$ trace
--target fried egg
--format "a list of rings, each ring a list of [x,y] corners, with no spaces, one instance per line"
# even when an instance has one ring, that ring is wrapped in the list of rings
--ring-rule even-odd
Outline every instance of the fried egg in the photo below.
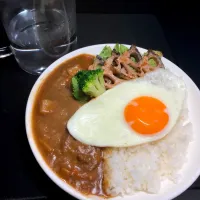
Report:
[[[182,109],[186,93],[186,88],[183,80],[166,69],[159,69],[145,75],[144,77],[124,82],[109,90],[104,93],[103,94],[87,103],[77,110],[73,116],[68,120],[67,127],[72,136],[83,143],[94,146],[105,147],[125,147],[137,145],[158,140],[167,135],[175,125]]]

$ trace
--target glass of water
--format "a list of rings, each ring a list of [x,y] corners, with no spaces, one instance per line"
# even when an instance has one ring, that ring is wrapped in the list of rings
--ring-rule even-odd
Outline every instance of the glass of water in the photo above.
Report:
[[[10,48],[16,59],[21,68],[27,72],[33,74],[39,74],[43,72],[51,63],[57,59],[70,51],[75,48],[77,40],[76,33],[76,21],[75,4],[75,0],[4,0],[5,5],[3,9],[2,17],[2,21],[8,37],[10,41]]]

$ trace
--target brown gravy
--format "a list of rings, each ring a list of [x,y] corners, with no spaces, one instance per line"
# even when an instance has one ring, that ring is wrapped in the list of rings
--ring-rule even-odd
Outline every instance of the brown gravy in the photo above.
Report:
[[[93,63],[94,57],[86,54],[82,54],[61,64],[56,70],[52,72],[42,85],[37,93],[37,95],[34,104],[32,116],[34,137],[38,147],[44,159],[48,165],[59,177],[84,194],[105,195],[102,185],[103,173],[103,164],[102,149],[83,144],[76,140],[71,136],[66,128],[66,124],[69,119],[81,105],[78,101],[74,100],[71,93],[70,82],[72,76],[75,75],[78,70],[86,69]]]

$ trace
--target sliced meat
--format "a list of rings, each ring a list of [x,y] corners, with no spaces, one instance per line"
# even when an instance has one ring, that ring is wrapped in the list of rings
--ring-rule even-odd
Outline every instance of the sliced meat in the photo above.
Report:
[[[150,71],[153,71],[158,68],[163,68],[164,66],[161,60],[161,57],[152,50],[148,50],[148,51],[143,57],[141,64],[141,69],[142,69],[144,73],[146,73]],[[152,59],[155,61],[156,65],[157,66],[153,66],[149,64],[149,60]]]
[[[126,55],[126,51],[125,53],[117,58],[115,62],[116,64],[116,66],[113,66],[114,70],[114,73],[119,77],[126,80],[132,79],[137,77],[137,75],[136,70],[132,67],[130,65],[131,60]]]
[[[142,60],[142,56],[138,50],[135,45],[132,45],[128,51],[129,55],[129,57],[134,57],[137,63],[141,61]]]
[[[89,68],[89,70],[94,70],[98,68],[100,65],[104,72],[104,77],[106,90],[112,88],[116,85],[126,80],[134,79],[138,77],[141,77],[145,75],[145,73],[152,71],[158,68],[164,67],[163,62],[162,64],[161,58],[162,54],[161,53],[156,51],[150,50],[143,56],[142,56],[138,50],[135,45],[132,45],[129,50],[120,55],[114,48],[112,52],[112,56],[105,61],[98,55],[95,59],[94,63]],[[152,60],[155,66],[152,65]]]
[[[114,66],[115,72],[120,78],[127,80],[136,78],[139,76],[141,76],[140,63],[142,57],[138,50],[137,49],[133,44],[130,49],[123,54],[119,56],[116,60],[116,66]],[[132,56],[135,60],[135,63],[131,58]]]
[[[122,82],[123,82],[123,80],[114,75],[114,71],[113,62],[115,62],[115,61],[119,55],[117,54],[113,51],[112,56],[106,60],[104,66],[102,68],[104,71],[104,77],[106,90],[107,89],[113,88],[116,85]]]
[[[95,59],[94,58],[94,63],[91,65],[90,65],[88,69],[90,70],[94,70],[98,68],[99,66],[103,66],[104,64],[104,60],[100,57],[102,56],[97,55]]]
[[[117,77],[111,72],[106,72],[105,74],[104,72],[105,85],[106,89],[110,89],[117,85],[118,84],[124,81],[125,80],[120,79]]]

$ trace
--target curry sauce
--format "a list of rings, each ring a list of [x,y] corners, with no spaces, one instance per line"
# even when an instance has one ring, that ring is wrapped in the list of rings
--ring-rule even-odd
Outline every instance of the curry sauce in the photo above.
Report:
[[[105,195],[102,185],[103,173],[103,152],[101,148],[86,145],[74,139],[69,133],[66,127],[67,122],[70,118],[82,105],[82,104],[73,98],[70,85],[72,77],[80,70],[87,69],[94,62],[94,57],[86,54],[82,54],[64,62],[45,79],[36,96],[32,115],[34,138],[41,153],[48,166],[61,178],[75,188],[84,194]]]

